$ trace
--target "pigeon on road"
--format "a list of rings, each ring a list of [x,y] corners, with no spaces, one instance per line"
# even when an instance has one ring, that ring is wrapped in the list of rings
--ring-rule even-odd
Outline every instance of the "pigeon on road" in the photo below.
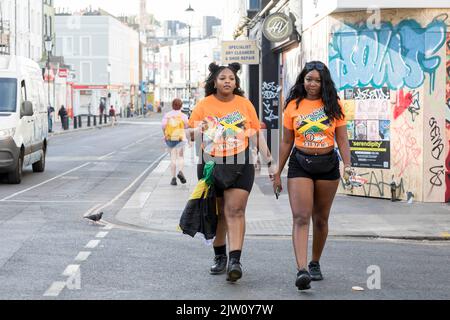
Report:
[[[100,220],[101,220],[103,213],[104,212],[98,212],[100,213],[91,214],[83,217],[86,219],[88,219],[94,222],[95,223],[96,223]]]

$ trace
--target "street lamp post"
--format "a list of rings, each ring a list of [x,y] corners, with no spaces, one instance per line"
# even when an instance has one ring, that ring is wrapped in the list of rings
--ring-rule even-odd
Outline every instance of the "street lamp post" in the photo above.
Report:
[[[47,72],[48,90],[48,106],[51,106],[50,101],[50,57],[53,45],[52,40],[50,36],[47,36],[45,40],[45,48],[47,52]]]
[[[107,104],[105,110],[104,119],[104,123],[106,123],[107,119],[107,114],[110,107],[111,101],[110,97],[111,97],[110,89],[111,81],[111,65],[109,62],[107,65],[108,80],[107,87]]]
[[[185,11],[187,15],[188,33],[188,91],[189,107],[191,107],[191,28],[193,20],[194,9],[190,6],[192,5],[190,3],[189,6]]]

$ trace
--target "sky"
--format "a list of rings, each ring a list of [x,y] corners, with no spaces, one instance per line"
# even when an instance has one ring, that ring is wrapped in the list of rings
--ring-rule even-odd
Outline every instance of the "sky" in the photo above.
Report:
[[[190,4],[198,16],[202,17],[208,15],[216,16],[220,18],[225,1],[221,0],[147,0],[147,12],[154,14],[157,20],[183,20],[184,11]],[[66,8],[72,11],[86,8],[90,6],[94,9],[100,7],[105,10],[116,16],[122,15],[137,14],[139,10],[139,0],[61,0],[55,0],[54,8]]]

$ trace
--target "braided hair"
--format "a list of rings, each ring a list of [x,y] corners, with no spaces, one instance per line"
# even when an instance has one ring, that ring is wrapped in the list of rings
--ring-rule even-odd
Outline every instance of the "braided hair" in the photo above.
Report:
[[[301,72],[298,76],[294,85],[291,89],[287,98],[284,109],[285,109],[291,101],[296,100],[296,106],[299,107],[301,101],[307,97],[307,93],[304,86],[305,78],[307,74],[314,70],[318,71],[322,80],[321,87],[321,97],[324,104],[324,109],[325,113],[331,121],[338,119],[343,119],[344,115],[338,102],[339,100],[335,84],[332,78],[329,70],[326,65],[318,61],[312,61],[307,63]],[[312,68],[307,68],[308,65],[313,66]],[[316,66],[318,65],[322,66],[319,68]]]
[[[227,66],[220,66],[215,63],[210,63],[209,68],[210,73],[206,79],[205,92],[205,97],[212,95],[217,93],[217,89],[215,87],[215,82],[220,74],[224,69],[228,69],[232,71],[235,77],[236,81],[236,87],[233,94],[241,96],[244,96],[244,92],[240,87],[240,80],[237,74],[241,67],[240,63],[232,63]]]

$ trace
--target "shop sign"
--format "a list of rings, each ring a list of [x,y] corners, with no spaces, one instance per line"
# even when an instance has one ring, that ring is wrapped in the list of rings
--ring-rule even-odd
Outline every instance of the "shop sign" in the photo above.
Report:
[[[293,24],[290,18],[286,15],[282,13],[276,13],[268,16],[264,21],[262,30],[265,36],[269,41],[274,42],[281,42],[289,38],[293,31]]]

